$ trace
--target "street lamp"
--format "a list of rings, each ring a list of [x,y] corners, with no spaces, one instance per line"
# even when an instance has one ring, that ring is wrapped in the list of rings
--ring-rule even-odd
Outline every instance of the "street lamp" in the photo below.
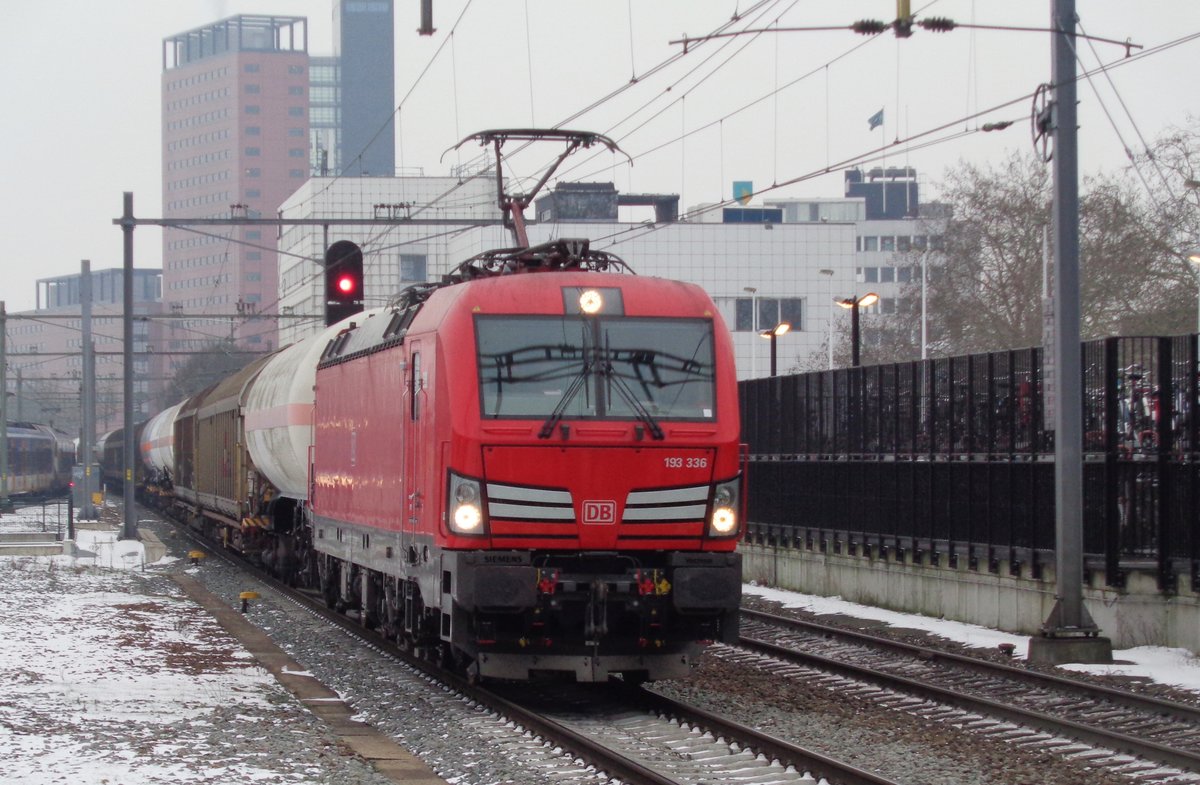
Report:
[[[777,376],[777,364],[776,341],[777,337],[787,333],[791,328],[791,323],[784,321],[778,323],[774,328],[770,329],[764,330],[759,333],[761,337],[769,339],[770,343],[770,376]]]
[[[752,306],[751,330],[758,333],[758,324],[757,291],[757,287],[744,287],[743,291],[750,295]],[[752,343],[751,348],[751,378],[757,378],[756,361],[757,353],[756,348]]]
[[[828,366],[829,370],[833,370],[833,314],[832,307],[830,307],[827,321],[828,335]],[[829,268],[819,269],[819,273],[827,277],[829,299],[832,300],[832,278],[834,274],[834,270]]]
[[[864,295],[834,300],[840,306],[851,310],[852,329],[851,333],[852,355],[852,367],[858,367],[860,363],[860,341],[859,310],[864,307],[870,307],[879,301],[879,294],[872,292]]]
[[[1187,257],[1188,261],[1194,265],[1194,270],[1197,277],[1198,287],[1200,287],[1200,248],[1190,250]],[[1198,333],[1200,333],[1200,293],[1198,293],[1197,328]]]

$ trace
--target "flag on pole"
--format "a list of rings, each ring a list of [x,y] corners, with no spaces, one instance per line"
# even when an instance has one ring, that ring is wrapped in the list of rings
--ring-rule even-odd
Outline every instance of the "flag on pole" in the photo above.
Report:
[[[873,130],[883,124],[884,118],[884,111],[882,107],[880,110],[869,118],[869,130]]]
[[[733,181],[733,198],[743,205],[748,205],[753,196],[753,186],[752,181]]]

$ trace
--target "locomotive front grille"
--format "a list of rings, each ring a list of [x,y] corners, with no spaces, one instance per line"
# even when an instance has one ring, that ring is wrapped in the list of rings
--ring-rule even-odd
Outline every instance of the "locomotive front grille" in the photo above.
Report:
[[[564,489],[541,488],[500,484],[488,482],[487,487],[489,517],[494,520],[526,520],[550,523],[561,522],[570,523],[575,521],[574,509],[570,492]]]
[[[703,519],[706,514],[710,486],[706,484],[684,488],[633,491],[628,494],[622,518],[623,523],[635,524],[689,522]]]

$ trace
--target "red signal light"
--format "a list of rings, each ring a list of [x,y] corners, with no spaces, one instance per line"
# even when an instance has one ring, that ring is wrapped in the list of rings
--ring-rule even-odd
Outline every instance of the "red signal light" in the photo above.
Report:
[[[336,284],[338,291],[344,294],[352,294],[355,288],[355,280],[353,276],[347,275],[341,275],[338,279]]]

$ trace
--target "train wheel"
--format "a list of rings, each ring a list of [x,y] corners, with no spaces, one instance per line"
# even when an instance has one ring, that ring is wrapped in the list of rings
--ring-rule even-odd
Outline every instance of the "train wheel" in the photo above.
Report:
[[[340,598],[340,578],[338,566],[334,560],[323,554],[318,557],[318,568],[321,593],[327,608],[333,609],[337,606]]]

